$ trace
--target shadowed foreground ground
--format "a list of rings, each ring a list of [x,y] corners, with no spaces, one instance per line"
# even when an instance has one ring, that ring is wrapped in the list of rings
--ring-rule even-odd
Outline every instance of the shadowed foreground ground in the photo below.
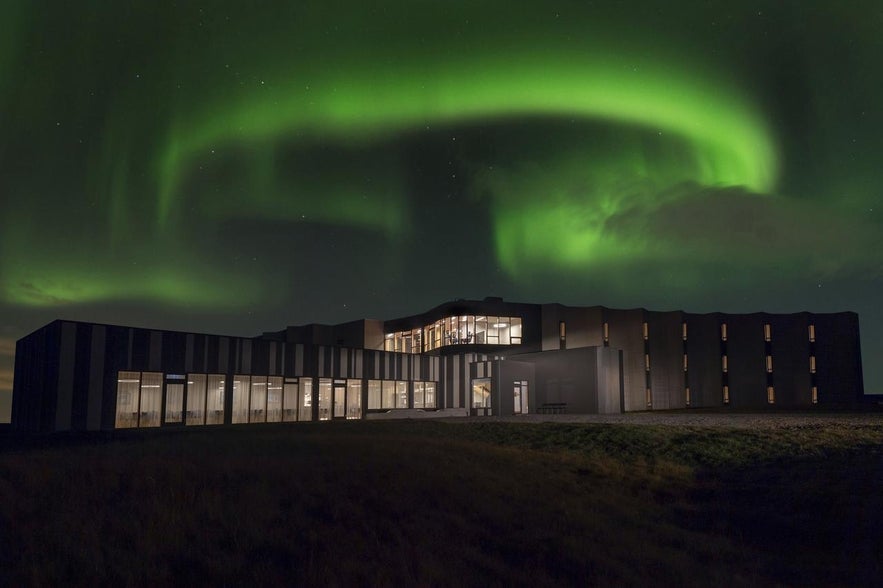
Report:
[[[104,437],[5,441],[0,460],[0,585],[197,583],[208,584],[270,583],[341,585],[709,585],[867,585],[878,581],[883,559],[883,420],[873,417],[778,420],[771,426],[697,426],[679,417],[658,423],[378,422],[311,423],[120,434]]]

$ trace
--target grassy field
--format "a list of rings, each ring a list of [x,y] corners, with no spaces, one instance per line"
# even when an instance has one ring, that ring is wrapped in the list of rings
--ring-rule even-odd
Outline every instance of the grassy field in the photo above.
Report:
[[[410,422],[309,423],[125,434],[23,443],[7,439],[0,453],[0,585],[280,584],[401,586],[468,585],[721,585],[872,585],[883,576],[883,421],[749,429],[625,425]]]

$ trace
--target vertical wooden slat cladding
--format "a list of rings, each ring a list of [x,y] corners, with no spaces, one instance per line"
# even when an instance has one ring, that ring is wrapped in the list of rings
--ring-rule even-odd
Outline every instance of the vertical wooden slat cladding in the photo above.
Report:
[[[624,411],[647,410],[645,392],[646,374],[644,362],[644,344],[642,326],[644,313],[643,309],[623,310],[606,309],[605,318],[609,326],[609,346],[623,350],[623,367],[625,404]]]
[[[101,430],[101,413],[104,394],[104,381],[106,346],[106,326],[93,326],[92,333],[89,366],[89,378],[86,415],[86,430]]]
[[[767,406],[765,346],[763,328],[765,317],[759,314],[726,316],[728,336],[727,346],[728,364],[728,377],[730,392],[730,405],[738,408]]]
[[[819,392],[819,404],[835,406],[852,404],[864,394],[861,370],[860,338],[858,317],[855,313],[845,312],[836,314],[812,315],[815,326],[816,336],[815,348],[816,358],[816,380]]]
[[[59,361],[58,384],[56,389],[55,420],[52,430],[67,431],[71,429],[72,404],[73,400],[74,370],[76,363],[76,338],[77,324],[65,321],[61,325],[61,330],[59,354]]]
[[[92,343],[92,337],[94,326],[89,324],[78,324],[76,329],[73,372],[72,391],[71,414],[69,430],[82,431],[86,429],[86,423],[89,389]]]
[[[682,313],[678,311],[670,312],[647,312],[645,315],[648,326],[648,342],[650,362],[652,409],[676,409],[685,407],[685,381],[683,367]]]
[[[770,346],[773,370],[771,379],[774,384],[776,405],[790,407],[808,407],[812,405],[809,359],[810,353],[808,333],[808,314],[802,313],[791,315],[769,315],[765,317],[771,326],[771,337]]]
[[[723,405],[722,382],[722,362],[720,350],[720,324],[723,320],[719,314],[685,314],[684,319],[687,324],[687,338],[686,347],[688,359],[688,382],[691,398],[691,407],[714,407]]]

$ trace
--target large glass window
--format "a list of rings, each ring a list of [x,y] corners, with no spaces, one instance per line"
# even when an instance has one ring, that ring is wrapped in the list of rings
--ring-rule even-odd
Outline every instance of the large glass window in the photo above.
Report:
[[[353,379],[348,379],[346,387],[346,419],[360,419],[362,415],[361,405],[362,385],[361,380]]]
[[[508,317],[464,315],[444,318],[420,328],[385,334],[384,349],[388,351],[418,353],[449,345],[488,344],[495,345],[517,345],[522,343],[522,319],[518,317]]]
[[[413,408],[417,408],[421,409],[424,408],[425,391],[424,390],[424,383],[416,381],[413,384],[414,391],[413,392]]]
[[[115,424],[115,428],[133,428],[138,426],[139,401],[140,393],[140,372],[131,372],[123,371],[119,372],[117,384],[117,398]]]
[[[187,402],[185,418],[185,425],[205,425],[206,386],[206,378],[205,374],[188,374],[187,383]]]
[[[267,422],[280,422],[282,418],[282,377],[269,377],[267,383]]]
[[[526,414],[529,412],[528,391],[528,381],[514,381],[513,391],[514,403],[514,414]]]
[[[169,423],[182,423],[183,417],[184,383],[180,382],[171,383],[167,382],[166,387],[166,402],[164,422]]]
[[[436,382],[424,382],[424,408],[436,408]]]
[[[206,404],[206,424],[223,424],[225,416],[225,387],[226,383],[224,375],[214,374],[207,375]]]
[[[396,381],[395,384],[396,384],[395,407],[398,408],[408,408],[408,381]]]
[[[284,422],[297,421],[298,399],[298,383],[297,379],[286,379],[283,385],[283,413],[282,417]]]
[[[368,410],[376,410],[381,409],[382,405],[381,398],[381,381],[377,380],[368,380],[367,384],[368,386]]]
[[[243,375],[234,375],[233,388],[231,423],[236,424],[248,422],[249,397],[250,387],[250,377]]]
[[[382,408],[387,409],[395,408],[395,381],[382,381]]]
[[[333,399],[333,416],[336,418],[342,418],[346,416],[345,408],[346,394],[346,381],[342,380],[334,380]]]
[[[299,382],[300,412],[298,416],[298,420],[303,421],[311,421],[313,418],[312,412],[313,400],[313,382],[312,378],[300,378]]]
[[[331,420],[332,387],[332,379],[319,378],[318,402],[319,420]]]
[[[267,381],[266,377],[254,376],[251,379],[250,404],[249,422],[266,422],[267,418],[266,410],[267,400]]]
[[[156,427],[160,426],[160,422],[162,398],[163,373],[143,372],[141,376],[141,387],[140,410],[139,427]]]
[[[472,388],[472,406],[475,408],[481,408],[490,407],[491,395],[491,378],[473,379]]]

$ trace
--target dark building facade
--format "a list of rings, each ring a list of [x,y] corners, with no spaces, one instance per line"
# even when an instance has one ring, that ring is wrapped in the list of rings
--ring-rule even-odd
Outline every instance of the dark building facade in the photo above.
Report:
[[[849,406],[863,397],[859,326],[856,313],[812,314],[705,314],[513,303],[490,297],[482,301],[455,300],[418,315],[385,321],[363,320],[336,325],[305,325],[250,338],[156,330],[58,320],[17,341],[12,426],[19,431],[76,431],[175,426],[376,418],[524,414],[536,412],[604,413],[727,406],[735,408]]]

